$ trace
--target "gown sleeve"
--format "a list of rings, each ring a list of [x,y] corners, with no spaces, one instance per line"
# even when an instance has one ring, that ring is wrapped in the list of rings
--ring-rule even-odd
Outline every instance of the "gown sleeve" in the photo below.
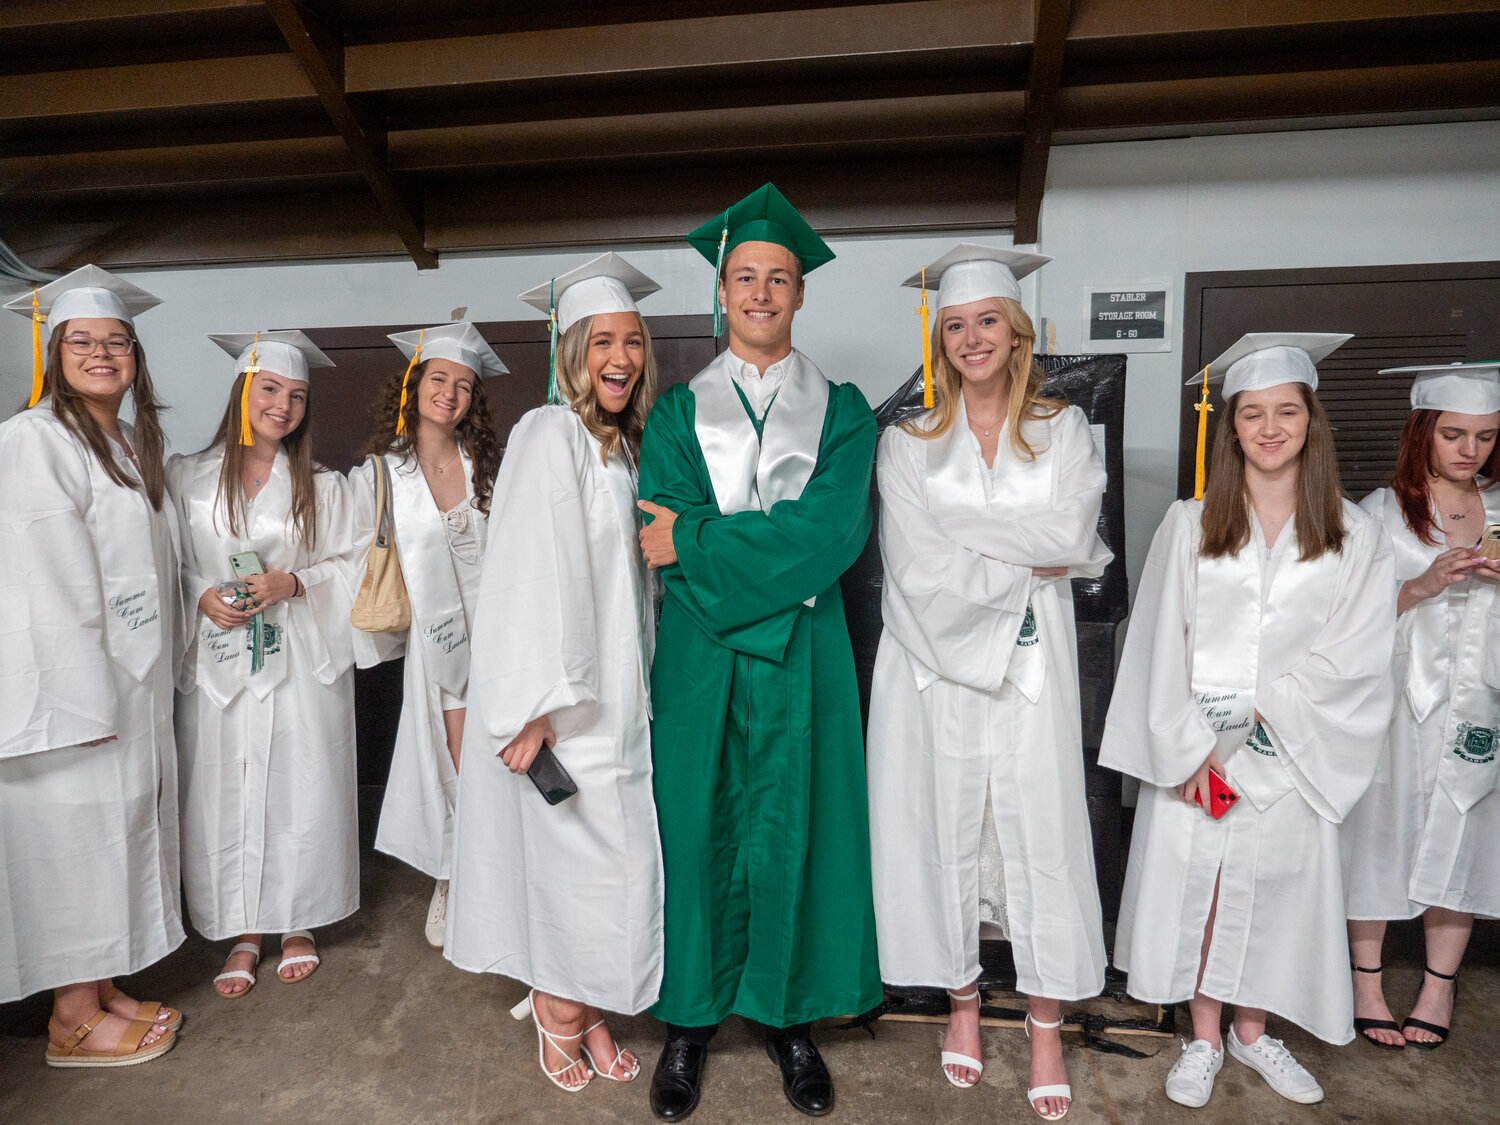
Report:
[[[1107,474],[1089,430],[1085,414],[1077,407],[1070,407],[1061,414],[1052,429],[1052,440],[1058,443],[1059,478],[1052,507],[1046,511],[1028,515],[1024,520],[992,520],[970,517],[944,522],[942,531],[969,550],[1024,567],[1067,566],[1070,577],[1098,578],[1113,557],[1097,533],[1101,504],[1107,482]]]
[[[1215,733],[1191,696],[1191,608],[1195,599],[1196,571],[1193,561],[1196,537],[1187,501],[1174,502],[1155,535],[1140,578],[1100,748],[1099,763],[1160,787],[1180,786],[1203,764],[1216,745]]]
[[[203,576],[198,562],[190,523],[187,517],[187,494],[196,469],[195,458],[176,454],[166,464],[166,481],[168,501],[175,508],[176,524],[180,531],[179,568],[185,626],[186,652],[177,665],[176,690],[184,694],[192,693],[196,684],[196,650],[199,621],[202,613],[198,603],[203,593],[216,584]]]
[[[678,513],[673,536],[678,562],[661,570],[666,589],[707,633],[729,648],[780,660],[801,604],[827,591],[858,557],[868,539],[870,524],[869,484],[876,438],[875,419],[856,387],[833,384],[816,467],[800,497],[777,502],[769,512],[751,511],[722,515],[715,504],[693,431],[691,390],[676,387],[661,399],[649,418],[641,449],[640,496]]]
[[[481,700],[485,731],[499,752],[529,721],[548,714],[560,739],[598,698],[599,684],[594,588],[587,530],[587,501],[582,489],[587,457],[596,457],[567,408],[546,406],[523,417],[512,430],[492,498],[484,565],[473,623],[468,698]]]
[[[1394,552],[1387,532],[1379,522],[1346,504],[1346,522],[1351,529],[1343,548],[1345,557],[1335,604],[1308,655],[1284,674],[1256,689],[1256,705],[1300,794],[1323,818],[1339,824],[1369,785],[1377,765],[1395,702],[1391,663],[1397,620]]]
[[[304,588],[303,596],[291,601],[298,631],[302,632],[310,621],[320,644],[314,645],[304,632],[314,664],[313,671],[320,683],[330,684],[355,664],[355,654],[349,616],[361,576],[364,557],[356,543],[355,521],[358,502],[354,487],[341,473],[321,468],[314,471],[317,494],[316,538],[310,563],[296,568],[296,576]]]
[[[105,641],[105,621],[99,561],[84,516],[93,495],[84,453],[46,424],[22,417],[0,432],[0,536],[0,730],[0,759],[72,746],[118,734],[118,702]]]
[[[916,660],[943,678],[978,690],[997,691],[1003,681],[1032,589],[1031,568],[987,556],[956,542],[927,510],[923,485],[924,469],[913,447],[919,441],[892,425],[881,438],[877,471],[881,507],[879,533],[885,580],[882,597],[883,626]]]

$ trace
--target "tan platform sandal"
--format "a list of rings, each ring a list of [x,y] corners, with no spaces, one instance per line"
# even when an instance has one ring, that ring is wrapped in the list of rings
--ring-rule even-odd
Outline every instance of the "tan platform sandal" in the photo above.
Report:
[[[178,1010],[154,1001],[138,1001],[138,1006],[135,1016],[126,1018],[160,1023],[164,1030],[176,1032],[182,1024],[182,1013]],[[121,991],[112,984],[100,990],[100,1005],[107,1009],[109,1004],[117,997],[121,996]]]
[[[49,1042],[45,1057],[47,1066],[62,1068],[110,1068],[131,1066],[157,1058],[169,1051],[175,1043],[175,1032],[165,1031],[159,1039],[142,1047],[142,1040],[154,1029],[152,1021],[141,1019],[131,1020],[117,1046],[110,1051],[92,1051],[81,1045],[109,1013],[102,1008],[58,1044]],[[49,1035],[65,1035],[66,1027],[55,1018],[49,1019]]]

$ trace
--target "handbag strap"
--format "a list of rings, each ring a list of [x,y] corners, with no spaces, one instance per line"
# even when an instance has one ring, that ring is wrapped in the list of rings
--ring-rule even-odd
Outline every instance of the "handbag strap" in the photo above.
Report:
[[[391,499],[391,486],[388,466],[384,455],[376,454],[374,458],[376,475],[375,486],[377,509],[377,519],[375,545],[382,550],[390,549],[393,531],[393,517]]]

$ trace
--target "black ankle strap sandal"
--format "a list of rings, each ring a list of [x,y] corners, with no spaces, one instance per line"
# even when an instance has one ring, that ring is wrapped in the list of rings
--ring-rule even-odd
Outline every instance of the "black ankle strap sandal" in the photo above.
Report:
[[[1404,1036],[1402,1043],[1389,1043],[1378,1040],[1367,1033],[1373,1030],[1384,1030],[1400,1033],[1402,1029],[1395,1021],[1384,1019],[1371,1019],[1356,1017],[1353,1021],[1353,1027],[1359,1036],[1373,1046],[1380,1049],[1395,1051],[1404,1050],[1405,1044]],[[1351,961],[1350,966],[1352,971],[1360,973],[1377,975],[1382,973],[1382,967],[1368,968],[1359,966]]]
[[[1409,1027],[1429,1032],[1438,1038],[1434,1041],[1426,1041],[1408,1040],[1408,1045],[1418,1050],[1433,1050],[1441,1046],[1446,1040],[1450,1031],[1449,1027],[1436,1025],[1413,1018],[1408,1018],[1400,1025],[1403,1032]],[[1424,965],[1424,972],[1437,978],[1450,981],[1456,981],[1458,973],[1444,974]]]

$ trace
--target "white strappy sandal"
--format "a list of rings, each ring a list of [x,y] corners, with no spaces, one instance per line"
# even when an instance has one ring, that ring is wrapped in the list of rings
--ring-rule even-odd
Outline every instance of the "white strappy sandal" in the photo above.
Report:
[[[321,960],[317,953],[283,957],[277,968],[278,979],[285,984],[301,983],[309,978],[315,971]],[[281,972],[287,967],[310,962],[315,968],[300,976],[291,978],[281,977]],[[299,938],[314,942],[313,934],[307,930],[298,930],[285,933],[282,937],[283,949],[287,940]]]
[[[575,1086],[566,1085],[559,1077],[573,1067],[582,1063],[581,1058],[572,1058],[562,1045],[562,1041],[577,1039],[581,1045],[582,1033],[575,1036],[556,1036],[543,1027],[533,1004],[535,990],[531,989],[523,1000],[511,1009],[511,1015],[517,1022],[531,1017],[537,1032],[539,1063],[543,1072],[555,1086],[567,1093],[578,1093],[588,1085],[593,1076],[593,1069],[585,1065],[585,1071],[589,1076]],[[556,1070],[546,1068],[545,1047],[548,1043],[565,1059],[564,1065]]]
[[[214,984],[228,980],[244,980],[247,984],[246,988],[237,992],[227,993],[214,988],[217,994],[226,999],[237,999],[246,996],[254,987],[257,981],[256,972],[261,956],[261,947],[255,943],[243,942],[234,945],[226,959],[240,953],[247,952],[252,953],[255,959],[250,970],[231,970],[223,972],[213,978]]]
[[[956,1052],[943,1050],[940,1057],[940,1064],[943,1075],[954,1086],[961,1089],[968,1089],[977,1085],[983,1070],[983,1064],[981,1060]],[[948,1068],[949,1066],[964,1067],[974,1071],[975,1077],[972,1082],[960,1081]],[[976,985],[970,992],[961,995],[950,990],[945,990],[951,999],[959,1001],[966,1001],[980,997],[979,989]]]
[[[612,1073],[616,1067],[623,1065],[621,1061],[626,1051],[617,1040],[613,1040],[617,1049],[614,1057],[608,1067],[601,1068],[597,1063],[592,1053],[583,1041],[590,1032],[605,1024],[605,1020],[601,1019],[581,1032],[580,1050],[584,1059],[597,1076],[611,1081],[628,1082],[633,1080],[640,1072],[640,1063],[638,1058],[634,1066],[627,1069],[624,1077],[617,1077]]]
[[[1051,1097],[1066,1098],[1071,1104],[1072,1096],[1070,1084],[1052,1084],[1027,1090],[1028,1102],[1036,1113],[1045,1120],[1055,1121],[1065,1117],[1070,1106],[1064,1108],[1060,1113],[1048,1114],[1036,1109],[1035,1103],[1039,1099]],[[1031,1026],[1049,1030],[1061,1028],[1063,1021],[1049,1022],[1036,1021],[1028,1012],[1025,1019],[1025,1030],[1029,1040]]]

